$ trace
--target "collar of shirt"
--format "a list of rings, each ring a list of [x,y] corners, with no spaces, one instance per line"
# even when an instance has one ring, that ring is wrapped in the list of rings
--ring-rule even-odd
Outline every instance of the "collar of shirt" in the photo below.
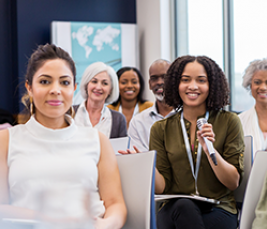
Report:
[[[77,124],[81,124],[85,126],[92,126],[89,116],[89,113],[87,112],[86,105],[85,106],[86,102],[87,101],[83,101],[79,107],[76,114],[75,119],[75,120]],[[100,123],[106,119],[109,115],[109,112],[107,112],[106,104],[105,104],[102,109],[101,112],[101,117],[99,123]]]
[[[139,113],[139,107],[138,103],[139,105],[138,101],[135,106],[134,113],[133,111],[133,116],[134,116]],[[122,110],[122,106],[120,104],[118,111],[119,112],[123,114]]]
[[[177,113],[176,112],[174,109],[165,116],[165,117],[158,113],[157,107],[156,104],[156,100],[155,102],[151,108],[150,115],[152,118],[155,117],[160,117],[158,118],[163,119],[171,116]]]

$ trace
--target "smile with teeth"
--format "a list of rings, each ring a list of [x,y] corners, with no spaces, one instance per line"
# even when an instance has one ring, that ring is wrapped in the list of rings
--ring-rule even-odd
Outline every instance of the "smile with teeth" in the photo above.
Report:
[[[266,93],[260,92],[257,94],[261,97],[267,97],[267,93],[265,92]]]
[[[200,95],[197,93],[185,93],[189,96],[188,97],[192,98],[196,98]]]
[[[124,92],[127,94],[133,94],[135,92],[132,90],[128,90]]]
[[[156,92],[160,94],[163,93],[163,88],[160,88],[156,89]]]

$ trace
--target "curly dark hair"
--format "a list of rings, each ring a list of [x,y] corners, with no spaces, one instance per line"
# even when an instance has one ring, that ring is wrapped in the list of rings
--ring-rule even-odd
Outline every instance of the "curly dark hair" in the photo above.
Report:
[[[187,55],[179,57],[173,62],[168,70],[164,80],[164,86],[165,102],[169,105],[178,110],[183,107],[183,102],[179,94],[178,90],[183,71],[185,67],[188,63],[196,61],[204,67],[208,77],[209,87],[209,94],[206,100],[206,104],[207,110],[220,110],[225,106],[230,104],[229,101],[229,96],[230,92],[226,77],[222,70],[217,63],[208,57],[204,56],[193,56]]]
[[[133,67],[124,67],[120,69],[117,72],[118,80],[119,80],[122,74],[127,71],[133,70],[138,75],[140,86],[140,90],[138,95],[137,96],[137,102],[145,103],[143,102],[147,101],[143,98],[144,86],[144,81],[143,77],[141,73],[137,68]],[[118,100],[111,104],[114,106],[115,106],[120,102],[121,98],[120,94]]]

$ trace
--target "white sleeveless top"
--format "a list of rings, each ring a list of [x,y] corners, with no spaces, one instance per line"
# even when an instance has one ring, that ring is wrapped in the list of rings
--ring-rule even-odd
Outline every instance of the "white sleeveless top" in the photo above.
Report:
[[[96,129],[76,126],[73,120],[70,116],[66,116],[66,119],[70,125],[66,128],[54,130],[45,127],[36,121],[33,115],[30,120],[24,125],[18,125],[9,129],[9,150],[8,155],[9,177],[9,182],[11,205],[30,209],[61,216],[81,217],[89,212],[93,216],[103,217],[105,210],[103,203],[100,199],[98,188],[98,170],[97,166],[100,155],[100,145],[98,132]]]

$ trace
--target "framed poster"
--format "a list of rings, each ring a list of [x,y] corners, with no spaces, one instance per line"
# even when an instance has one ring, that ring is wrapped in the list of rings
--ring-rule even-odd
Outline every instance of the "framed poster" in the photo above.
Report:
[[[136,24],[112,23],[81,22],[71,22],[53,21],[51,25],[51,42],[67,51],[73,59],[76,65],[77,75],[76,74],[77,88],[75,92],[73,104],[80,104],[83,100],[79,91],[79,83],[85,69],[91,64],[98,61],[101,61],[111,66],[116,71],[122,67],[127,66],[135,67],[139,68],[139,58],[137,37],[137,28]]]

